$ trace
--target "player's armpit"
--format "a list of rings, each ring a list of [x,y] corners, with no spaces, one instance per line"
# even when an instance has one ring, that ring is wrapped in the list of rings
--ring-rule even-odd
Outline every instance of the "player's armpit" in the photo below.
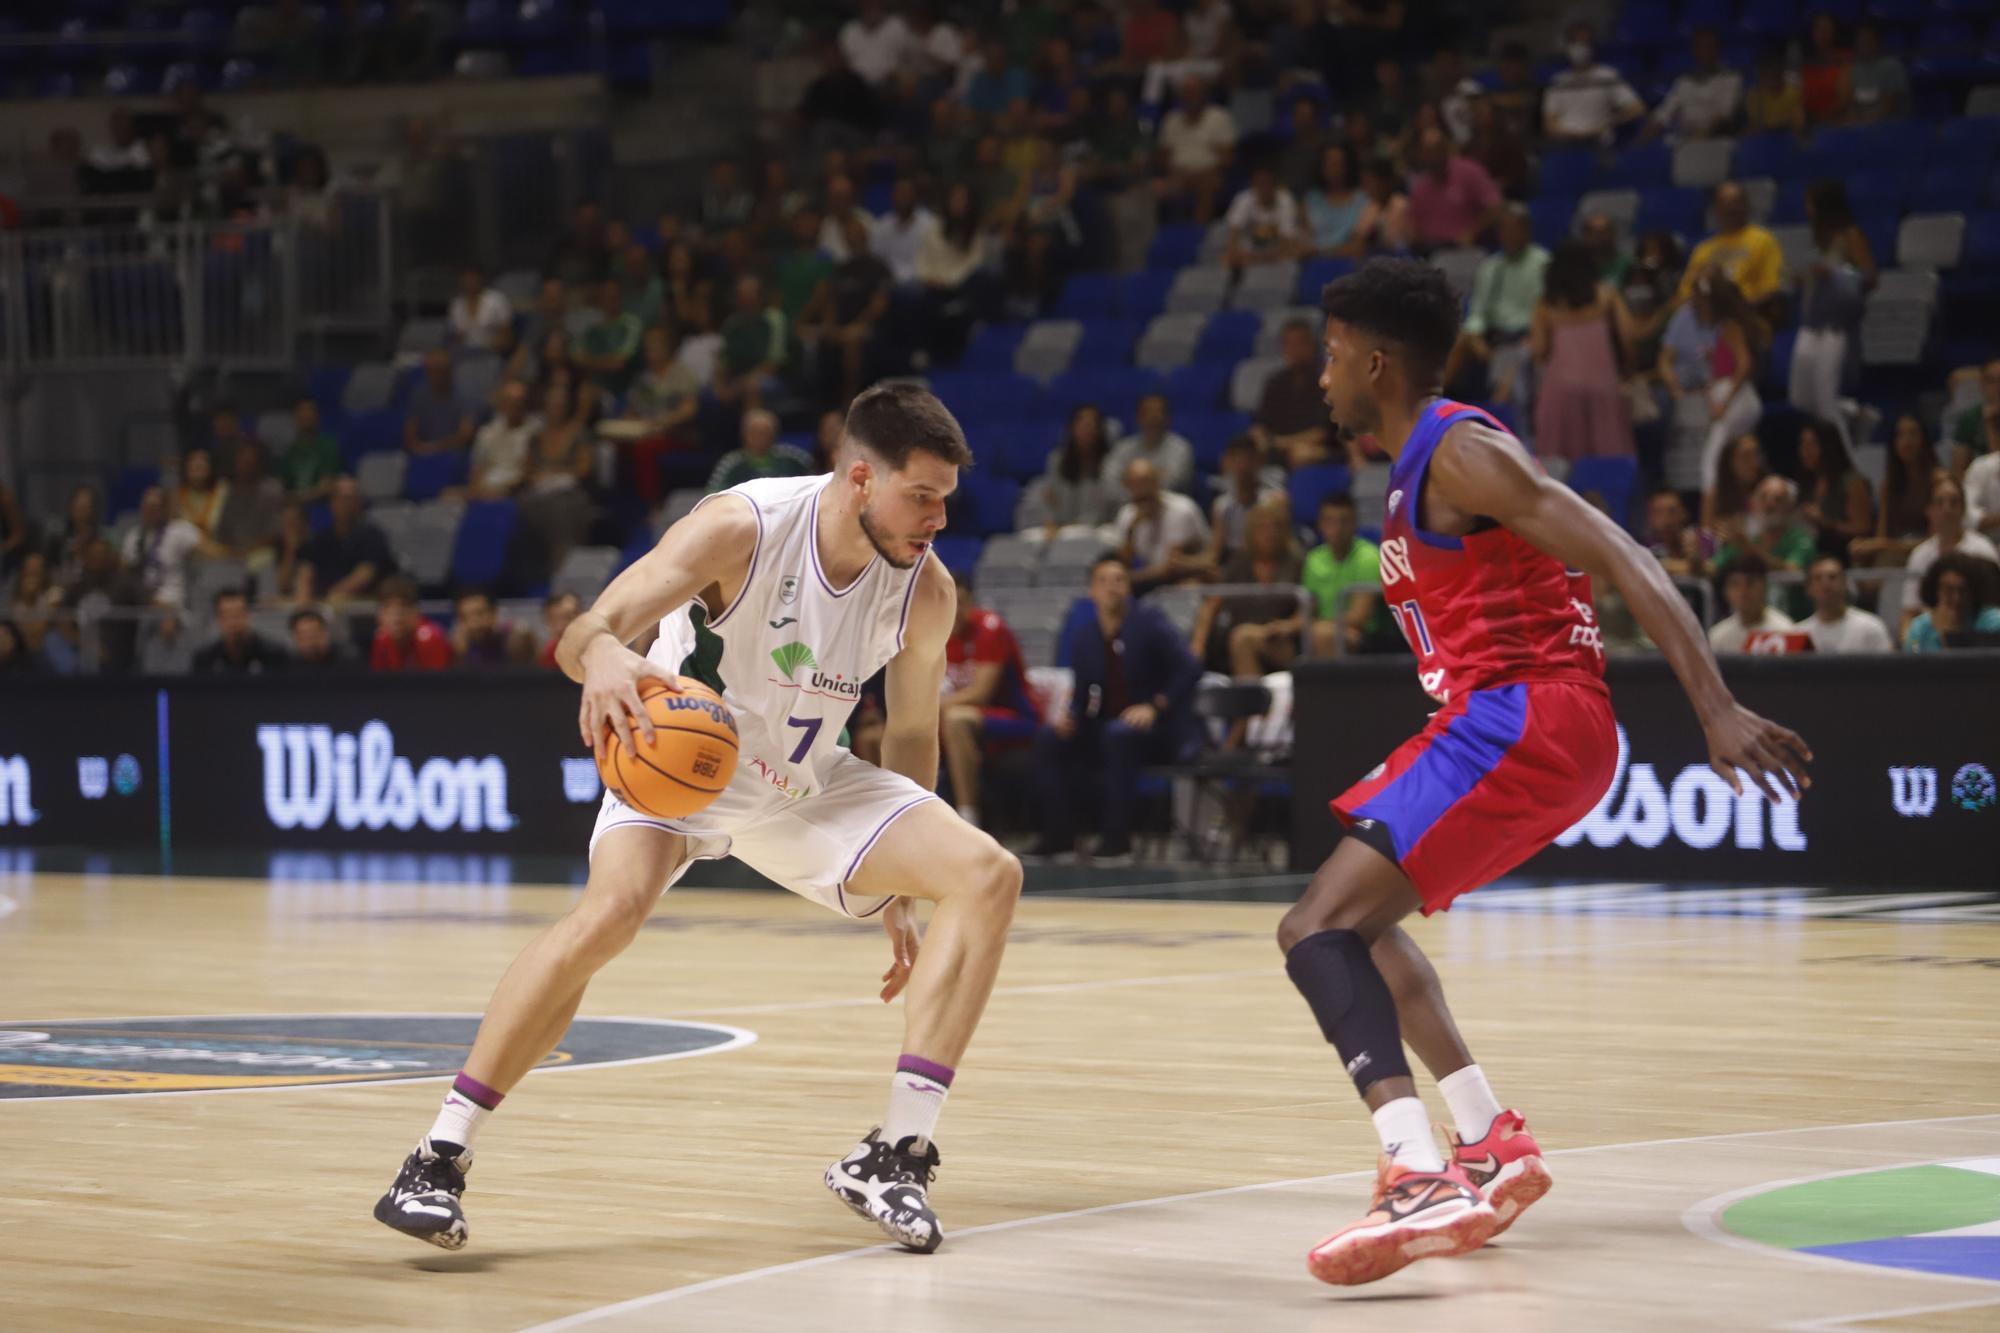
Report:
[[[1615,577],[1618,566],[1639,550],[1621,529],[1566,486],[1545,476],[1516,440],[1475,422],[1453,425],[1437,446],[1427,471],[1427,498],[1443,501],[1458,513],[1489,517],[1574,569]]]

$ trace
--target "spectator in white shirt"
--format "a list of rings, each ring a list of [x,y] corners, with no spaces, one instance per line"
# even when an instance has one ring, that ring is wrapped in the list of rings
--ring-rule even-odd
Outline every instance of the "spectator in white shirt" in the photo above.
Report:
[[[1821,555],[1809,567],[1807,590],[1815,606],[1815,613],[1803,623],[1816,652],[1839,654],[1887,653],[1894,651],[1894,643],[1883,621],[1872,613],[1850,606],[1846,567],[1838,556]]]
[[[826,190],[826,208],[818,237],[819,249],[837,264],[854,257],[847,242],[849,218],[858,219],[867,231],[872,234],[874,219],[857,205],[853,182],[847,175],[835,174],[828,179]]]
[[[87,161],[91,169],[99,173],[151,172],[153,168],[151,150],[137,132],[135,119],[129,110],[121,107],[113,110],[109,119],[109,141],[91,148]]]
[[[1767,562],[1754,552],[1744,552],[1725,564],[1720,579],[1722,594],[1733,613],[1710,628],[1710,645],[1717,654],[1744,653],[1750,635],[1765,632],[1782,632],[1796,629],[1795,623],[1782,611],[1768,604]]]
[[[1912,581],[1920,581],[1933,562],[1947,552],[1958,551],[2000,564],[2000,551],[1988,538],[1966,527],[1967,499],[1965,486],[1947,473],[1940,472],[1933,479],[1926,511],[1931,534],[1911,552],[1905,565]]]
[[[484,273],[476,266],[468,265],[461,271],[458,291],[448,308],[448,322],[452,339],[469,348],[484,351],[498,351],[509,339],[513,318],[511,303],[503,293],[487,284]]]
[[[889,268],[898,287],[916,283],[918,258],[927,240],[938,231],[939,223],[935,214],[919,205],[914,182],[907,177],[898,178],[893,190],[893,210],[876,219],[871,229],[871,249]]]
[[[1229,239],[1225,262],[1232,268],[1297,259],[1304,239],[1299,208],[1295,197],[1278,183],[1275,169],[1268,163],[1260,163],[1253,169],[1248,187],[1239,193],[1224,216]]]
[[[1187,496],[1163,489],[1159,471],[1143,458],[1128,463],[1123,479],[1129,502],[1122,507],[1115,521],[1124,559],[1131,566],[1134,591],[1141,594],[1157,586],[1203,577],[1209,569],[1205,558],[1210,531],[1197,503]]]
[[[121,554],[125,566],[137,575],[147,599],[155,605],[177,610],[185,606],[188,565],[202,542],[200,530],[187,520],[169,516],[166,492],[158,485],[145,490],[140,506],[138,523],[125,537]]]
[[[1162,119],[1158,135],[1163,171],[1154,188],[1162,199],[1188,199],[1194,221],[1205,225],[1213,219],[1218,194],[1235,150],[1238,129],[1229,111],[1209,103],[1206,83],[1198,77],[1190,77],[1181,84],[1179,104]]]
[[[901,17],[887,14],[883,0],[860,0],[857,16],[842,27],[838,42],[849,66],[871,86],[879,86],[895,71],[904,58],[910,34]]]
[[[1964,478],[1970,525],[1990,539],[2000,535],[2000,449],[1994,449],[1975,458],[1967,468]]]
[[[1676,79],[1644,129],[1642,137],[1650,139],[1664,132],[1682,140],[1710,138],[1730,133],[1740,117],[1744,92],[1742,74],[1721,64],[1720,38],[1712,28],[1697,29],[1691,42],[1695,68]]]
[[[1613,67],[1596,61],[1594,28],[1587,21],[1571,25],[1565,50],[1571,64],[1553,78],[1543,103],[1545,137],[1557,143],[1597,145],[1608,141],[1616,127],[1644,116],[1645,107],[1635,91]]]
[[[933,3],[922,3],[912,6],[907,26],[909,35],[905,55],[922,79],[940,80],[949,85],[956,85],[967,54],[963,35],[955,25],[937,20]]]
[[[1150,393],[1139,399],[1134,412],[1135,429],[1121,437],[1107,456],[1104,470],[1107,477],[1123,479],[1130,462],[1143,458],[1156,469],[1162,485],[1173,492],[1192,489],[1195,477],[1195,459],[1191,443],[1171,430],[1171,410],[1166,394]]]
[[[508,380],[496,394],[498,411],[476,432],[471,450],[470,489],[474,500],[495,500],[510,497],[525,481],[529,457],[543,422],[528,411],[529,387],[519,380]]]

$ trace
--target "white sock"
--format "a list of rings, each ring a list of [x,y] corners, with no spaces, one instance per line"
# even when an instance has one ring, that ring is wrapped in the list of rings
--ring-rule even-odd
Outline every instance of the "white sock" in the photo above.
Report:
[[[1485,1138],[1493,1122],[1503,1109],[1493,1093],[1483,1072],[1477,1064],[1471,1064],[1438,1080],[1438,1087],[1450,1110],[1460,1139],[1469,1145]]]
[[[953,1071],[939,1065],[905,1056],[893,1077],[888,1107],[884,1118],[882,1134],[884,1141],[893,1146],[906,1137],[915,1136],[928,1142],[933,1140],[935,1127],[948,1093]]]
[[[1422,1102],[1413,1096],[1392,1100],[1372,1112],[1372,1118],[1385,1152],[1399,1165],[1418,1172],[1438,1172],[1444,1169],[1444,1161],[1434,1137],[1430,1120]]]
[[[479,1106],[454,1088],[446,1094],[428,1136],[431,1140],[456,1144],[469,1150],[482,1123],[492,1113],[489,1109]]]

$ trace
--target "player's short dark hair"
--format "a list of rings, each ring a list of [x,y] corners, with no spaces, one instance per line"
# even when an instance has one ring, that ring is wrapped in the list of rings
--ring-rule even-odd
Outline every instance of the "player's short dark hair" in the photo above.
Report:
[[[1346,491],[1332,491],[1322,496],[1318,506],[1321,512],[1330,507],[1357,510],[1357,505],[1352,495]]]
[[[301,622],[309,621],[318,623],[324,629],[327,625],[326,617],[319,610],[312,608],[302,608],[294,612],[289,618],[287,623],[290,630],[295,632]]]
[[[974,460],[957,419],[927,388],[907,381],[888,381],[873,386],[855,397],[846,414],[844,433],[883,458],[895,472],[903,470],[914,452],[923,451],[958,467],[971,467]]]
[[[416,583],[405,575],[394,575],[382,580],[377,590],[377,598],[379,602],[386,603],[394,601],[407,603],[413,606],[419,602],[419,592]]]
[[[1398,348],[1420,388],[1436,381],[1459,335],[1460,303],[1441,270],[1421,261],[1398,259],[1374,259],[1355,272],[1329,283],[1322,292],[1321,309],[1326,316]]]

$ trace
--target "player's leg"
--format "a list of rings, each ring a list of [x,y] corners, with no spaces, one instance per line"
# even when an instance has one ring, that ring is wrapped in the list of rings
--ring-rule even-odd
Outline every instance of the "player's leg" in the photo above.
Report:
[[[960,704],[944,709],[940,721],[941,742],[957,808],[966,822],[977,824],[984,716],[977,705]]]
[[[656,826],[635,823],[607,829],[592,850],[590,876],[583,895],[567,914],[532,940],[507,970],[492,997],[465,1066],[446,1095],[432,1127],[406,1161],[394,1184],[376,1205],[375,1217],[389,1226],[449,1250],[464,1246],[468,1233],[460,1203],[479,1125],[521,1078],[547,1056],[568,1029],[592,975],[628,946],[686,857],[686,839]]]

